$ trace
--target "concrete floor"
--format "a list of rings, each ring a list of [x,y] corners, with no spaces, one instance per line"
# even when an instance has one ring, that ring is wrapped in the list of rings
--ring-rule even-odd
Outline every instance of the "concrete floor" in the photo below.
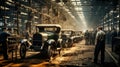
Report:
[[[99,64],[101,63],[96,64],[92,63],[93,61],[94,47],[96,46],[92,45],[87,45],[83,44],[85,43],[84,39],[83,41],[74,44],[74,47],[68,48],[65,49],[61,51],[61,55],[60,56],[56,56],[49,61],[48,60],[48,59],[43,58],[43,56],[38,52],[28,51],[27,54],[27,58],[22,60],[20,59],[19,59],[15,61],[7,60],[3,60],[1,55],[0,60],[0,67],[4,66],[9,67],[117,67],[110,55],[106,52],[105,55],[105,64],[103,65]],[[100,60],[99,61],[100,63]]]

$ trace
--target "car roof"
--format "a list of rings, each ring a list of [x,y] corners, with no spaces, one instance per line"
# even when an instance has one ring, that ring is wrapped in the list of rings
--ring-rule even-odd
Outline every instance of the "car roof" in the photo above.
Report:
[[[60,28],[62,27],[58,24],[38,24],[35,26],[39,27],[43,27],[41,26],[46,27],[60,27]]]
[[[72,29],[62,29],[62,31],[75,31]]]

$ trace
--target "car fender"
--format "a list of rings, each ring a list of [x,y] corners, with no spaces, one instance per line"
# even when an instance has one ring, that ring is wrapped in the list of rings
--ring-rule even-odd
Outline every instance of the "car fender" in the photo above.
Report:
[[[58,41],[61,45],[62,42],[62,39],[58,39]]]
[[[48,40],[47,42],[49,45],[55,43],[55,40],[53,39]]]
[[[26,39],[22,39],[21,42],[21,44],[25,44],[28,48],[31,44],[32,46],[31,42]]]
[[[21,43],[23,43],[27,42],[27,39],[23,39],[22,38]]]

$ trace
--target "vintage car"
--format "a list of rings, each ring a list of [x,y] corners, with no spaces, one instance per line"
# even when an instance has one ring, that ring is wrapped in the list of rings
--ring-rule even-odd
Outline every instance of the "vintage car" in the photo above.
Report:
[[[32,45],[31,44],[30,49],[34,50],[35,51],[41,51],[39,52],[43,54],[41,55],[43,55],[47,58],[51,58],[55,52],[59,53],[60,54],[61,47],[61,43],[62,39],[59,38],[59,34],[61,30],[61,26],[57,24],[39,24],[37,25],[36,26],[36,33],[34,34],[33,35],[31,43]],[[29,46],[28,40],[27,39],[23,39],[21,42],[20,53],[21,58],[25,58],[27,49]]]
[[[76,43],[77,43],[83,39],[83,36],[81,31],[74,31],[74,38],[73,42]]]
[[[74,36],[73,31],[73,29],[62,29],[61,33],[62,45],[63,48],[70,47],[74,46],[73,45],[73,41],[74,37],[72,36]]]

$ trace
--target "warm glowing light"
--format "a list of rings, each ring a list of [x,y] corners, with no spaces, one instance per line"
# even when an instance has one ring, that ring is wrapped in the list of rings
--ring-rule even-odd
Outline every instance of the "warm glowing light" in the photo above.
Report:
[[[20,13],[23,15],[29,15],[27,13],[23,12]]]
[[[75,7],[75,11],[76,9],[78,16],[79,14],[80,20],[81,21],[76,21],[78,20],[75,21],[79,24],[77,25],[81,25],[81,23],[80,22],[84,23],[83,24],[82,28],[83,26],[84,28],[82,29],[87,29],[87,25],[85,19],[85,17],[82,11],[83,10],[82,7],[79,6],[78,8],[78,5],[81,5],[81,1],[79,0],[71,0],[72,3]],[[72,18],[74,18],[73,15]],[[86,2],[86,1],[85,0],[85,2]],[[78,12],[79,11],[81,12]]]
[[[87,29],[87,25],[85,19],[83,12],[80,12],[82,13],[78,15],[80,16],[82,23],[83,23],[85,28],[83,29]]]

